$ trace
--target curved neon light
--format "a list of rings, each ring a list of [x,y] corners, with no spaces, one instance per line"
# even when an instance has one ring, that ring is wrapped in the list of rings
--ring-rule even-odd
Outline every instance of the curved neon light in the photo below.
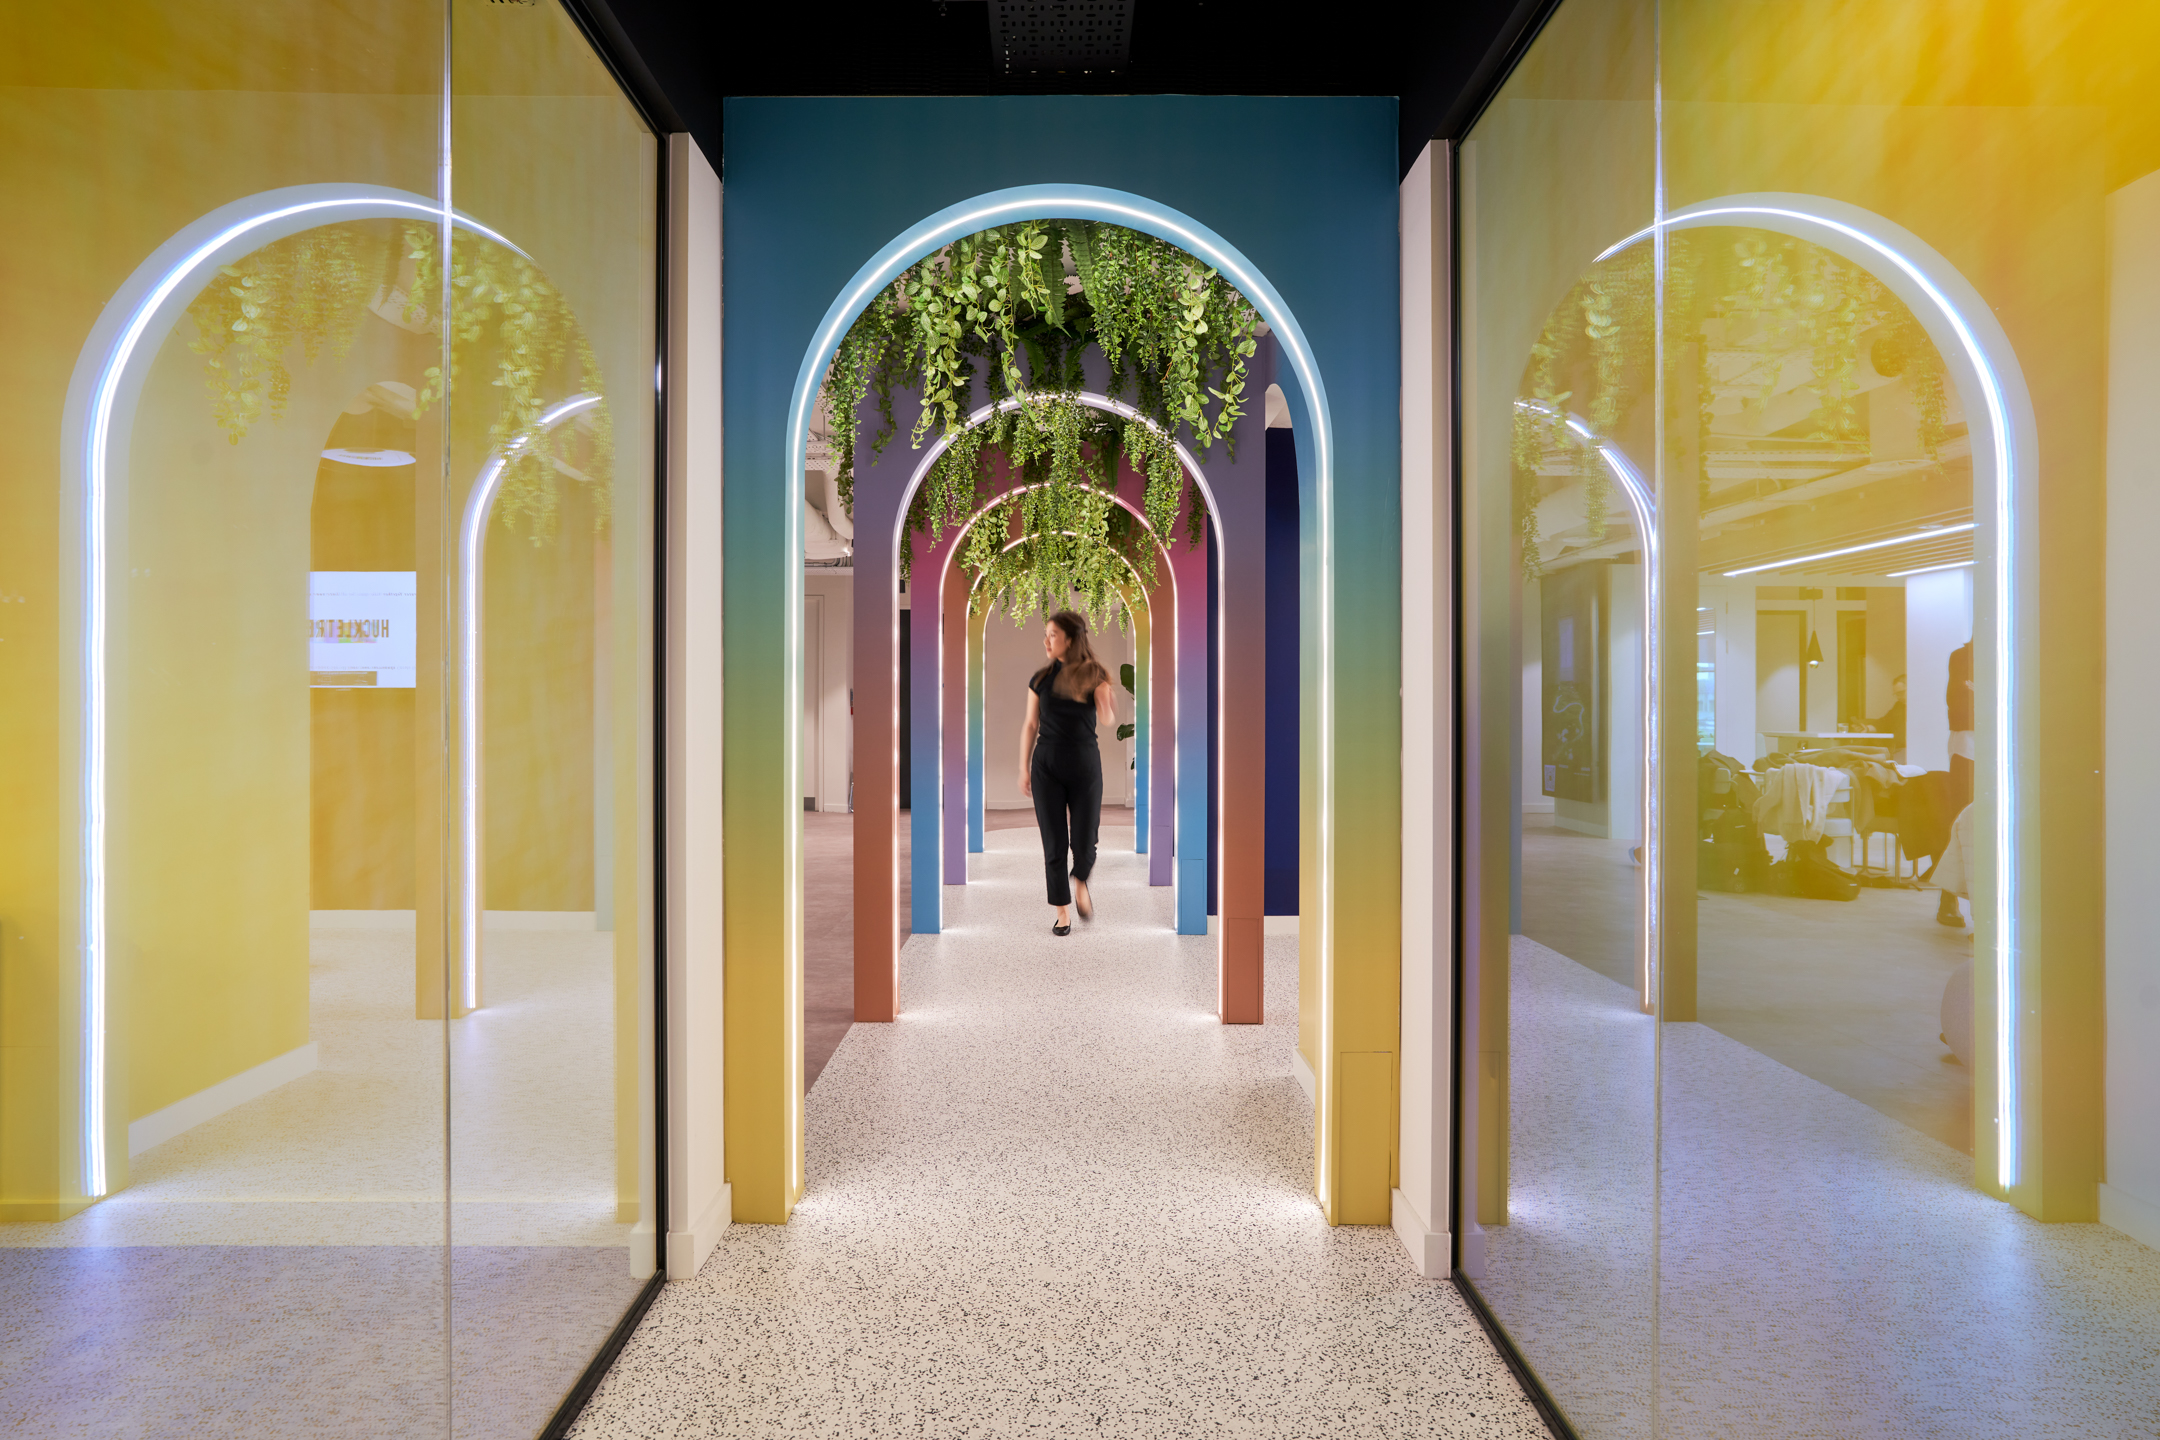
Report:
[[[94,324],[72,375],[63,432],[67,472],[81,490],[77,591],[82,638],[76,674],[81,732],[77,919],[81,960],[81,1179],[85,1198],[96,1199],[108,1192],[104,1154],[106,1121],[107,797],[109,508],[113,473],[124,451],[133,407],[148,364],[210,272],[273,241],[341,220],[416,217],[465,229],[525,256],[507,237],[429,197],[381,186],[318,184],[270,190],[219,207],[174,235],[132,272]]]
[[[1996,1183],[2006,1191],[2018,1182],[2020,1141],[2017,1013],[2021,1004],[2016,967],[2019,870],[2015,840],[2019,813],[2016,762],[2023,739],[2017,721],[2017,658],[2013,641],[2027,599],[2017,575],[2024,562],[2015,530],[2018,491],[2031,485],[2037,472],[2035,423],[2030,397],[2006,333],[1983,298],[1947,259],[1905,228],[1857,207],[1816,196],[1762,192],[1690,204],[1608,248],[1596,258],[1600,262],[1660,232],[1733,225],[1772,229],[1822,245],[1871,270],[1912,309],[1961,383],[1979,396],[1987,415],[1985,438],[1993,485],[1988,512],[1992,528],[1993,631],[1988,652],[1993,662],[1993,900],[1994,1060],[1996,1079]]]
[[[603,402],[601,396],[584,392],[552,407],[487,462],[468,495],[460,526],[458,620],[459,747],[458,752],[460,940],[457,968],[461,1006],[466,1012],[480,1007],[479,964],[483,897],[481,883],[481,820],[482,594],[486,529],[508,462],[554,428]]]
[[[813,332],[793,388],[785,437],[787,501],[782,507],[787,583],[784,606],[783,754],[788,775],[800,774],[801,528],[809,422],[821,381],[844,333],[873,297],[910,265],[957,239],[994,226],[1032,219],[1067,218],[1110,222],[1167,240],[1210,265],[1237,287],[1266,320],[1301,388],[1315,454],[1317,569],[1317,824],[1320,1032],[1332,1038],[1334,765],[1333,442],[1331,413],[1316,358],[1295,316],[1265,274],[1212,229],[1156,201],[1104,187],[1059,182],[1008,188],[956,204],[917,222],[887,244],[844,287]],[[1332,1181],[1332,1107],[1319,1106],[1316,1139],[1319,1173]],[[783,876],[789,895],[801,894],[800,844],[783,846]],[[1333,1094],[1333,1046],[1325,1043],[1316,1079],[1322,1095]],[[800,1134],[800,1087],[789,1087],[789,1134]],[[800,1146],[791,1156],[791,1184],[800,1188]],[[776,825],[794,826],[800,817],[790,813],[775,816]],[[1331,1190],[1321,1198],[1330,1215],[1334,1210]]]
[[[936,581],[941,588],[960,551],[960,539],[989,512],[1010,497],[1042,486],[1038,484],[1015,484],[987,500],[957,526],[953,543],[947,547]],[[940,433],[911,473],[896,509],[904,517],[914,496],[936,463],[953,442],[954,436]],[[1142,423],[1160,434],[1160,427],[1132,407],[1113,398],[1085,390],[1063,394],[1065,398]],[[1164,557],[1167,579],[1175,594],[1176,578],[1165,539],[1155,534],[1144,513],[1113,492],[1105,492],[1105,498],[1134,516],[1149,534]],[[1216,507],[1202,471],[1188,449],[1169,436],[1183,469],[1208,498],[1209,524],[1216,523]],[[976,428],[998,413],[1017,410],[1023,403],[1018,397],[1009,397],[977,408],[965,419],[963,430]],[[892,543],[893,573],[897,575],[901,530],[896,528]],[[897,850],[894,857],[896,886],[899,878]],[[896,704],[907,704],[907,699],[896,695]],[[1218,1001],[1220,1005],[1220,976],[1218,972]],[[1017,541],[1003,547],[1012,549]]]
[[[1643,781],[1641,802],[1643,941],[1639,971],[1642,980],[1639,999],[1644,1013],[1657,1013],[1661,935],[1658,905],[1664,856],[1659,830],[1661,763],[1659,739],[1662,623],[1658,608],[1662,591],[1655,499],[1643,476],[1617,447],[1600,440],[1584,420],[1536,401],[1517,400],[1517,407],[1560,416],[1569,431],[1600,456],[1628,503],[1642,545],[1643,663],[1642,746]]]

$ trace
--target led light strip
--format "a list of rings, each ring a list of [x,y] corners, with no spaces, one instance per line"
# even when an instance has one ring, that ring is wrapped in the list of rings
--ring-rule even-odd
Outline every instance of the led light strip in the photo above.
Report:
[[[897,513],[905,516],[913,497],[938,460],[953,443],[954,436],[941,434],[914,469],[898,503]],[[1084,405],[1142,423],[1161,434],[1160,427],[1130,405],[1096,392],[1078,391],[1066,396]],[[1169,438],[1183,468],[1207,499],[1211,524],[1220,513],[1201,469],[1189,450],[1173,437]],[[1012,486],[983,504],[957,528],[961,536],[991,510],[1011,496],[1043,487],[1025,484]],[[962,430],[975,428],[1001,411],[1017,411],[1023,402],[1018,397],[1008,397],[976,409],[968,417]],[[1167,540],[1155,536],[1174,595],[1177,585]],[[1143,513],[1112,493],[1109,499],[1135,517],[1152,536],[1154,532]],[[958,540],[948,549],[939,578],[940,588],[958,553]],[[900,533],[896,530],[893,542],[893,573],[897,575]],[[1218,964],[1218,1014],[1221,1006],[1221,970]],[[896,681],[896,704],[908,704],[906,697],[898,696]],[[896,887],[898,883],[897,849],[894,861]],[[1009,551],[1018,541],[1003,547]],[[896,973],[894,994],[898,994]]]
[[[1319,682],[1317,687],[1319,916],[1320,1032],[1324,1038],[1317,1077],[1322,1095],[1332,1095],[1334,737],[1333,448],[1331,413],[1315,357],[1294,315],[1267,278],[1223,238],[1188,217],[1129,193],[1087,185],[1049,184],[1009,188],[945,209],[907,229],[861,269],[831,305],[810,342],[796,380],[785,434],[787,490],[783,524],[788,557],[783,644],[791,668],[783,689],[782,745],[788,774],[799,772],[800,524],[809,420],[822,378],[846,329],[874,296],[908,266],[953,241],[996,225],[1035,219],[1089,219],[1119,224],[1167,240],[1201,259],[1229,279],[1267,321],[1301,388],[1314,449],[1319,584],[1316,599]],[[1323,1105],[1316,1138],[1319,1174],[1332,1177],[1333,1123]],[[783,866],[789,895],[800,894],[799,848],[790,844]],[[799,1095],[786,1102],[799,1114]],[[1333,1214],[1332,1192],[1322,1202]],[[799,1152],[791,1160],[799,1177]]]
[[[1518,399],[1515,406],[1560,419],[1581,443],[1594,449],[1620,484],[1642,544],[1643,664],[1642,746],[1643,786],[1641,810],[1643,867],[1642,900],[1644,914],[1640,1003],[1645,1014],[1656,1013],[1661,935],[1658,901],[1664,857],[1658,823],[1661,812],[1659,793],[1662,767],[1659,740],[1662,623],[1658,610],[1662,589],[1654,497],[1643,477],[1617,447],[1600,441],[1584,420],[1538,401]]]
[[[2022,1002],[2016,976],[2018,882],[2016,760],[2021,739],[2015,721],[2017,674],[2013,635],[2019,602],[2015,494],[2025,477],[2018,446],[2033,440],[2029,397],[2007,337],[1985,303],[1949,262],[1900,226],[1844,203],[1794,194],[1731,197],[1689,206],[1613,245],[1595,258],[1600,262],[1660,231],[1728,225],[1770,228],[1818,243],[1841,242],[1887,264],[1949,331],[1958,356],[1969,366],[1987,413],[1994,466],[1991,518],[1995,546],[1992,562],[1994,620],[1991,648],[1994,667],[1993,833],[1995,870],[1992,900],[1994,1007],[1993,1059],[1996,1079],[1996,1183],[2006,1191],[2018,1181],[2020,1141],[2017,1012]]]
[[[469,493],[461,522],[458,624],[459,744],[459,812],[460,943],[457,965],[461,1008],[467,1012],[480,1008],[479,965],[483,898],[481,884],[481,755],[483,566],[487,526],[507,463],[552,429],[603,402],[600,395],[583,393],[555,405],[489,460]]]
[[[89,390],[81,403],[82,538],[80,592],[82,635],[79,676],[81,728],[79,911],[81,958],[81,1179],[85,1198],[101,1198],[109,1188],[105,1160],[107,1037],[107,770],[109,685],[108,514],[115,432],[138,356],[146,365],[208,272],[271,241],[341,220],[417,216],[441,224],[444,206],[423,196],[373,186],[311,185],[266,192],[220,208],[172,238],[134,272],[101,314],[76,368],[68,406],[73,413],[87,373]],[[454,224],[525,256],[504,236],[466,216],[452,214]]]
[[[1724,578],[1733,578],[1770,571],[1793,569],[1810,563],[1879,549],[1911,544],[1955,534],[1971,532],[1976,528],[1973,521],[1917,531],[1909,534],[1723,572]],[[1907,571],[1898,574],[1919,572]]]
[[[1897,571],[1889,572],[1890,578],[1901,578],[1915,575],[1930,574],[1974,566],[1977,562],[1973,560],[1964,560]]]

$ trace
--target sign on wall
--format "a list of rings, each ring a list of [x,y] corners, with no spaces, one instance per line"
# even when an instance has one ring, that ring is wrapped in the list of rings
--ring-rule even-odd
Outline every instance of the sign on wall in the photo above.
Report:
[[[416,684],[416,572],[350,571],[311,571],[308,639],[310,682],[312,688],[413,688]]]

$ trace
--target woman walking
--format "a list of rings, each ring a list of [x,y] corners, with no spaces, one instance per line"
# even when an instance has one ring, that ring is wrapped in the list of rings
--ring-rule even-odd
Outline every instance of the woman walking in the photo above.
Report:
[[[1093,907],[1088,882],[1096,854],[1102,792],[1102,772],[1096,733],[1098,717],[1105,725],[1115,722],[1114,702],[1108,674],[1092,652],[1085,619],[1072,611],[1059,611],[1045,624],[1044,647],[1048,663],[1033,676],[1019,748],[1019,784],[1023,794],[1032,796],[1044,852],[1048,903],[1055,908],[1052,933],[1062,937],[1071,933],[1068,909],[1076,907],[1082,920],[1093,920]],[[1068,885],[1067,848],[1072,858]]]

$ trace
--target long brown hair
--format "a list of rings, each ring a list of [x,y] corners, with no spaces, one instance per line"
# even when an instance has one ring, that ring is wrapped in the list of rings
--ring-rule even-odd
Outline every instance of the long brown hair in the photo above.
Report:
[[[1071,610],[1062,610],[1049,617],[1049,623],[1056,625],[1066,636],[1068,645],[1056,688],[1069,699],[1085,702],[1091,698],[1097,687],[1108,682],[1108,674],[1093,652],[1086,618]],[[1037,681],[1050,670],[1048,665],[1036,674]]]

